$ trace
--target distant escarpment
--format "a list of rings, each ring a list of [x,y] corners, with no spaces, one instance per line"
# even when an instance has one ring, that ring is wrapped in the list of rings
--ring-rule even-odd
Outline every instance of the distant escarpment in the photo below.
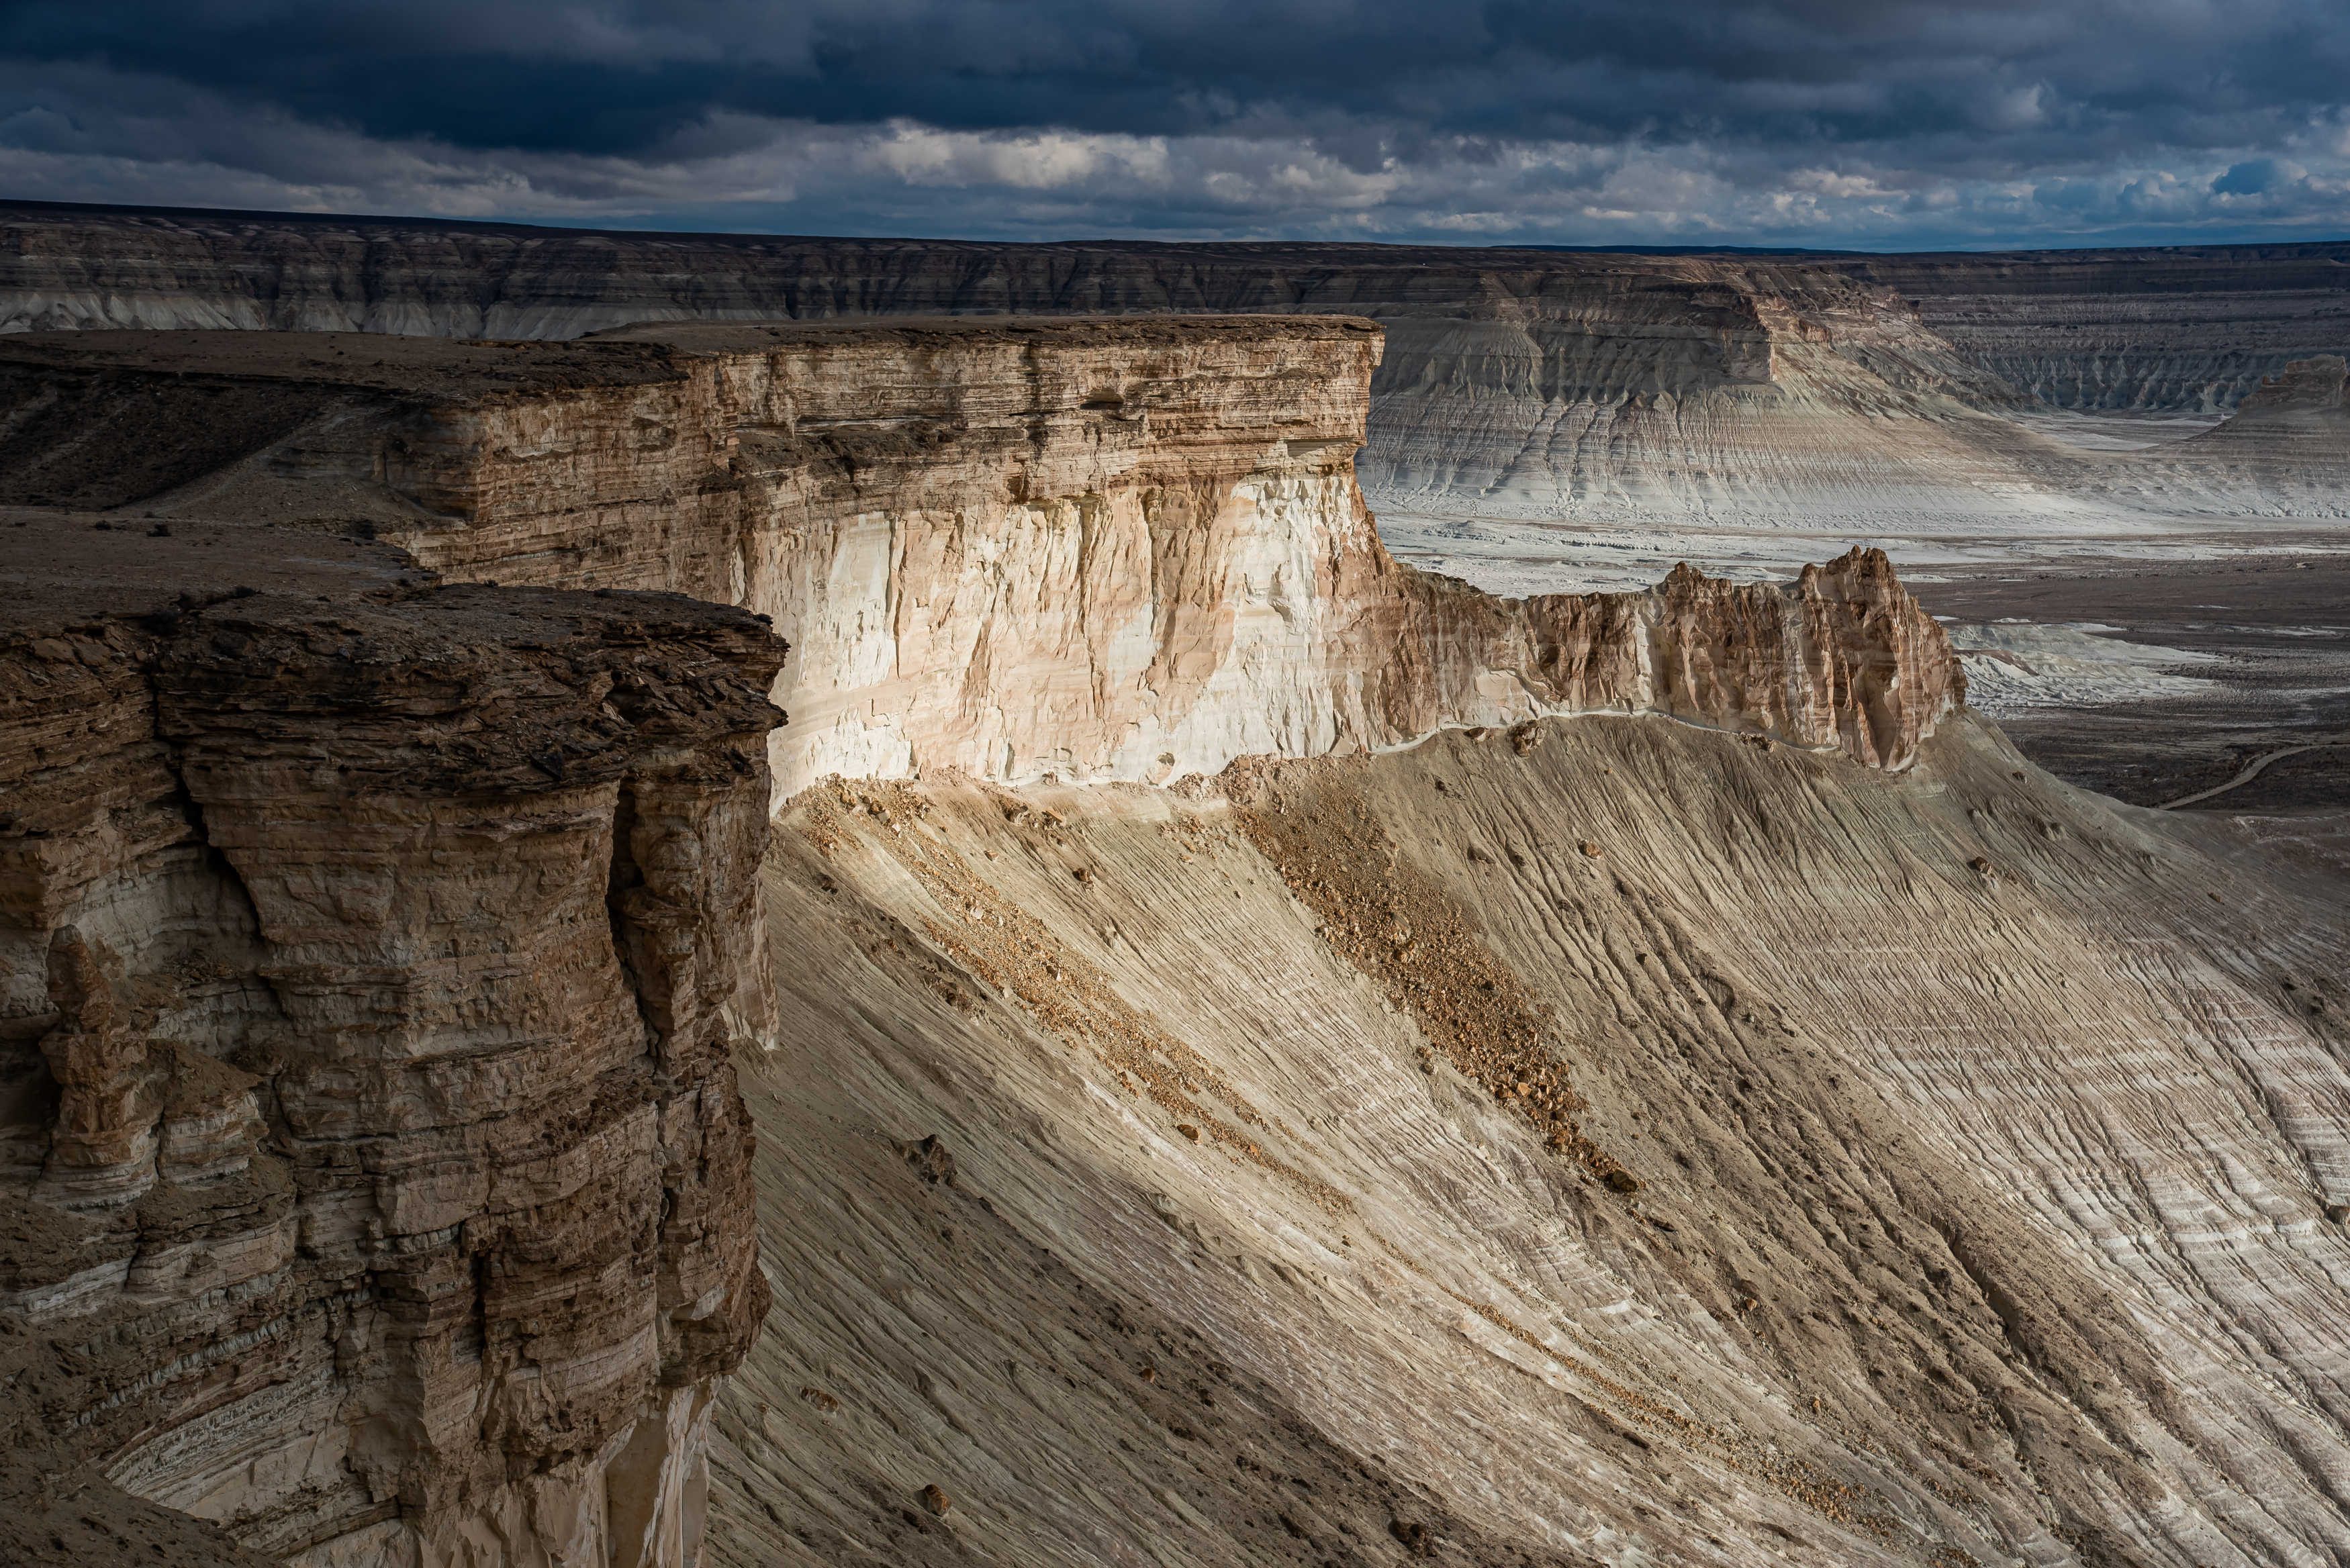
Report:
[[[1803,258],[1863,284],[1889,290],[1915,302],[1925,324],[1986,370],[2034,399],[2066,408],[2225,412],[2293,359],[2350,348],[2350,242]]]
[[[797,650],[777,697],[795,720],[774,738],[774,771],[785,794],[829,773],[899,777],[951,765],[995,780],[1168,780],[1252,754],[1314,755],[1403,745],[1444,726],[1504,725],[1573,712],[1659,713],[1901,767],[1963,690],[1945,640],[1876,553],[1855,554],[1784,588],[1715,582],[1684,570],[1646,594],[1502,600],[1398,566],[1380,544],[1354,473],[1381,335],[1355,317],[1185,317],[646,327],[562,345],[485,344],[352,335],[43,333],[0,345],[19,446],[13,499],[179,514],[226,509],[373,532],[448,576],[550,587],[672,588],[761,612]],[[242,409],[250,450],[224,450],[208,410]],[[138,466],[89,460],[134,443]]]
[[[1826,532],[1877,530],[1888,516],[1970,529],[2012,517],[2016,505],[2073,511],[2303,512],[2317,503],[2294,477],[2169,475],[2146,489],[2133,472],[2022,435],[2000,416],[2035,407],[2224,411],[2291,360],[2350,348],[2350,246],[2343,244],[1964,254],[1609,254],[1522,249],[1293,243],[1036,244],[605,232],[429,220],[21,204],[0,205],[0,330],[224,328],[561,340],[643,321],[824,321],[870,317],[1343,312],[1379,321],[1388,349],[1375,375],[1359,473],[1382,505],[1444,514],[1629,522],[1723,520]]]
[[[0,649],[0,1161],[10,1224],[0,1244],[2,1559],[98,1562],[151,1540],[159,1562],[665,1565],[694,1562],[702,1528],[704,1433],[718,1380],[740,1361],[767,1307],[749,1199],[750,1136],[729,1055],[777,1025],[755,880],[767,834],[766,694],[784,650],[748,614],[676,597],[402,587],[395,553],[307,533],[218,523],[113,528],[83,515],[22,518],[6,532]]]
[[[1390,348],[1374,381],[1363,481],[1383,495],[1518,510],[1818,506],[1824,493],[1856,512],[1882,506],[1905,481],[1939,497],[1951,479],[1921,472],[1920,452],[1960,472],[2007,476],[1979,416],[2029,401],[1941,338],[1901,294],[1822,268],[1757,258],[1595,255],[1534,250],[1314,244],[1165,244],[1101,242],[1045,244],[604,233],[418,220],[63,208],[27,203],[0,209],[0,330],[232,328],[563,340],[636,322],[816,321],[895,317],[1347,313],[1380,322]]]

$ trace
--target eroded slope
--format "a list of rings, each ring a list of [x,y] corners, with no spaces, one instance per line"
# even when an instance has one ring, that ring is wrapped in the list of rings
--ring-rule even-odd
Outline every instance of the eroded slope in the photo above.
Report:
[[[777,1314],[721,1412],[714,1543],[721,1561],[1382,1562],[1409,1551],[1389,1526],[1424,1524],[1443,1560],[1667,1562],[2235,1563],[2321,1560],[2344,1540],[2343,1232],[2342,903],[2331,887],[2235,834],[2130,811],[2048,781],[1977,722],[1937,736],[1908,775],[1652,721],[1592,719],[1442,739],[1385,759],[1251,765],[1197,793],[829,784],[790,804],[769,893],[789,1023],[782,1050],[749,1070]]]

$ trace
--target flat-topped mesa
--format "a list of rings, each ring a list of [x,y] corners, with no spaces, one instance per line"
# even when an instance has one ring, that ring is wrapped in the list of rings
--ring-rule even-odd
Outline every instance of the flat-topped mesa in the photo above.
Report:
[[[1983,483],[2002,491],[2020,481],[2011,431],[1978,414],[2029,402],[1936,333],[1901,293],[1828,268],[1752,255],[1654,256],[1316,242],[1179,244],[1106,241],[1036,244],[570,231],[434,220],[114,210],[0,202],[0,330],[189,327],[560,340],[639,323],[1248,313],[1355,315],[1378,321],[1389,334],[1361,464],[1363,483],[1388,504],[1504,514],[1734,514],[1814,527],[1819,516],[1981,509]]]
[[[1962,692],[1945,641],[1877,555],[1848,558],[1790,588],[1712,582],[1685,570],[1647,594],[1504,601],[1399,566],[1383,548],[1354,474],[1381,334],[1357,317],[1170,317],[649,327],[559,346],[282,334],[55,334],[0,340],[21,395],[99,421],[119,399],[150,431],[210,396],[253,398],[256,375],[282,390],[285,425],[248,456],[183,463],[151,441],[152,496],[111,499],[168,514],[232,505],[276,515],[361,518],[436,572],[514,584],[672,588],[762,612],[795,650],[776,699],[793,719],[771,742],[781,795],[829,774],[899,776],[951,765],[991,779],[1167,780],[1253,754],[1307,755],[1396,746],[1447,725],[1506,724],[1556,712],[1656,712],[1901,766]]]
[[[758,886],[770,789],[763,753],[781,645],[745,612],[677,596],[401,587],[395,551],[291,530],[205,524],[155,536],[78,516],[26,519],[0,573],[0,1190],[16,1220],[0,1250],[8,1380],[0,1400],[0,1488],[35,1463],[98,1508],[109,1487],[217,1523],[234,1540],[296,1564],[588,1563],[675,1568],[698,1561],[703,1436],[717,1381],[741,1359],[765,1310],[749,1182],[750,1132],[730,1054],[776,1029]]]

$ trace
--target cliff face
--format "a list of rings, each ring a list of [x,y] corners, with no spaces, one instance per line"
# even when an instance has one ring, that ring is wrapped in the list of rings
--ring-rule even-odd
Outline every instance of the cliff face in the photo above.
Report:
[[[2327,244],[1911,256],[1636,256],[1514,250],[1305,244],[1029,245],[567,231],[519,225],[21,204],[0,208],[0,331],[111,327],[273,329],[561,339],[640,321],[801,319],[920,316],[1343,311],[1377,319],[1388,330],[1359,472],[1383,506],[1511,516],[1874,527],[1886,517],[1970,529],[2003,523],[2022,504],[2054,518],[2090,510],[2306,511],[2309,486],[2166,473],[2152,491],[1985,418],[2029,406],[2222,411],[2291,359],[2339,350],[2345,247]]]
[[[670,596],[400,588],[391,552],[255,526],[97,532],[88,518],[21,521],[7,535],[10,609],[0,635],[0,1030],[11,1231],[0,1254],[10,1448],[75,1495],[121,1492],[213,1521],[253,1551],[300,1563],[676,1564],[693,1561],[702,1523],[702,1437],[717,1380],[741,1358],[765,1309],[747,1188],[751,1139],[729,1055],[776,1029],[755,873],[766,836],[765,694],[783,649],[746,615]],[[15,1528],[42,1539],[47,1488]]]
[[[2322,824],[2255,830],[2130,811],[2047,780],[1970,714],[1947,641],[1870,551],[1760,587],[1677,571],[1648,593],[1503,601],[1389,561],[1353,485],[1378,334],[1358,320],[1229,319],[689,327],[551,344],[285,333],[24,334],[0,348],[6,599],[5,1144],[0,1547],[120,1519],[116,1557],[203,1518],[305,1568],[729,1563],[2244,1563],[2314,1559],[2342,1536],[2345,939]],[[795,643],[781,691],[811,736],[760,755],[781,646]],[[2278,418],[2339,400],[2324,365],[2279,383]],[[730,1046],[769,1137],[750,1147]]]
[[[1534,251],[1311,244],[1001,245],[940,242],[626,234],[390,219],[290,220],[264,214],[116,212],[23,205],[0,210],[0,329],[226,327],[558,339],[643,321],[811,320],[912,316],[1349,312],[1381,322],[1390,350],[1378,373],[1362,479],[1383,495],[1522,508],[1663,506],[1700,512],[1723,505],[1879,508],[1904,482],[1949,505],[1952,480],[1918,458],[1921,441],[1941,466],[2009,475],[1971,412],[2025,400],[1936,335],[1900,295],[1824,269],[1742,257],[1628,257]]]
[[[1945,643],[1878,555],[1853,556],[1785,590],[1678,576],[1646,595],[1501,601],[1399,568],[1382,547],[1352,472],[1379,336],[1351,318],[1186,318],[646,328],[556,348],[294,335],[43,335],[0,347],[27,429],[104,431],[131,421],[149,432],[144,511],[238,506],[274,515],[359,516],[436,572],[546,587],[670,587],[760,611],[798,651],[777,699],[795,718],[774,740],[774,771],[785,794],[831,772],[892,776],[951,766],[995,779],[1167,780],[1257,753],[1304,755],[1401,745],[1444,725],[1504,725],[1559,712],[1657,712],[1902,766],[1961,691]],[[270,441],[217,469],[200,413],[226,388],[251,400],[265,378],[289,412]],[[62,463],[18,482],[50,494],[74,481]],[[127,505],[121,468],[88,481]]]
[[[1991,373],[2037,399],[2066,408],[2225,411],[2292,359],[2345,348],[2342,317],[2350,300],[2350,244],[2321,244],[1816,258],[1817,264],[1914,301],[1924,323]]]

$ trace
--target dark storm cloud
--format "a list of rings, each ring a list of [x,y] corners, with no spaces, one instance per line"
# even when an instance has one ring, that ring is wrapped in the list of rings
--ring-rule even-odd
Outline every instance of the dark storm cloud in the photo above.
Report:
[[[282,190],[279,204],[367,206],[943,232],[1348,233],[1372,237],[1744,240],[1883,244],[2062,235],[2286,232],[2342,226],[2350,40],[2337,0],[2017,0],[1431,4],[1401,0],[812,0],[806,4],[317,3],[215,0],[192,5],[14,7],[0,23],[0,169],[23,193],[159,201],[176,181],[203,202]]]

